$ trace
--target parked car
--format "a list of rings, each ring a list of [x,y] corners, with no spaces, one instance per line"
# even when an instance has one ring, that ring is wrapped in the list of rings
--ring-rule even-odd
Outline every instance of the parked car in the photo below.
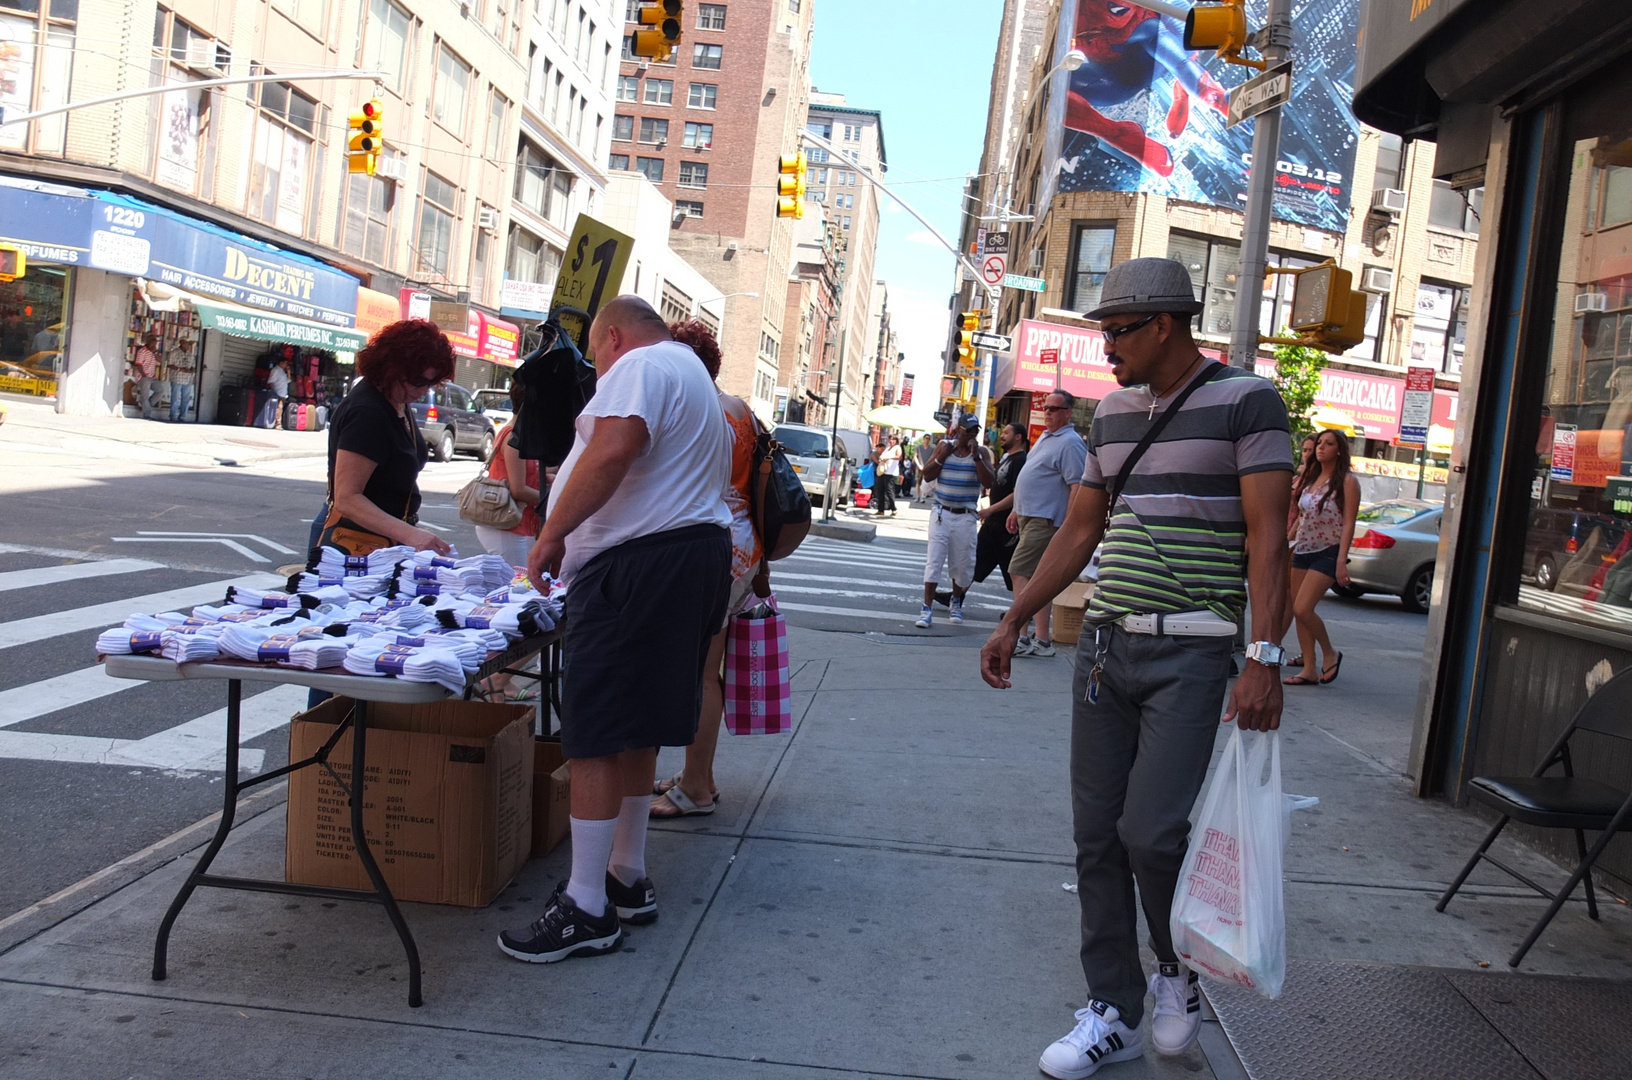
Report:
[[[1347,568],[1350,576],[1349,586],[1334,586],[1334,592],[1353,598],[1369,593],[1398,594],[1405,610],[1416,613],[1428,612],[1443,509],[1440,503],[1403,499],[1363,505],[1357,513],[1355,534],[1350,546]]]
[[[484,461],[492,454],[497,430],[492,420],[477,409],[469,391],[456,384],[446,383],[427,391],[421,399],[409,405],[433,456],[439,461],[450,461],[456,451],[471,452]]]
[[[837,503],[846,502],[853,484],[854,470],[842,445],[839,455],[833,453],[831,432],[817,427],[795,424],[781,424],[774,429],[773,436],[783,447],[807,494],[811,497],[813,505],[820,506],[825,495],[829,472],[833,474]]]
[[[479,389],[472,396],[478,411],[487,416],[497,430],[501,429],[512,421],[514,413],[509,391],[498,389]]]
[[[1593,531],[1599,531],[1599,541],[1605,550],[1612,550],[1621,542],[1626,530],[1626,523],[1610,516],[1565,508],[1539,507],[1532,511],[1527,532],[1524,571],[1532,577],[1538,587],[1552,592],[1559,585],[1560,569],[1584,548],[1591,544]]]

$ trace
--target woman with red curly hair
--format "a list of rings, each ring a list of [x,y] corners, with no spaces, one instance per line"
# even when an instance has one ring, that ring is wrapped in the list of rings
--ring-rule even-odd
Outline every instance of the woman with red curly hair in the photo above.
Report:
[[[416,480],[428,457],[428,447],[408,406],[429,388],[452,377],[455,356],[445,335],[429,321],[413,319],[396,322],[379,330],[357,355],[358,381],[334,411],[329,431],[329,510],[319,542],[356,556],[396,544],[448,554],[448,542],[417,525],[421,498]]]
[[[733,442],[731,472],[723,497],[732,515],[732,583],[726,610],[726,624],[745,607],[751,590],[761,596],[769,594],[768,573],[751,517],[749,491],[758,423],[746,402],[722,391],[719,396]],[[663,818],[711,814],[718,794],[712,771],[724,709],[723,663],[728,632],[723,626],[712,640],[704,669],[702,705],[696,737],[686,751],[684,771],[655,785],[650,817]],[[692,348],[712,378],[718,378],[722,360],[721,349],[713,332],[702,321],[693,319],[668,324],[673,339]]]

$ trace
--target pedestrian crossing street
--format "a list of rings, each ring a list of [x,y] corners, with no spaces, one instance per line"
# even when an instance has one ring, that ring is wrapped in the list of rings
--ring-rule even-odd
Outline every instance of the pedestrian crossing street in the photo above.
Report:
[[[936,605],[934,624],[929,631],[918,631],[912,625],[921,607],[926,542],[882,537],[866,544],[811,535],[792,556],[771,565],[771,587],[791,624],[826,630],[878,631],[938,635],[978,632],[984,637],[1008,608],[1010,599],[999,570],[972,588],[965,602],[965,623],[959,628],[949,623],[945,606]],[[950,589],[950,579],[943,572],[940,588]]]

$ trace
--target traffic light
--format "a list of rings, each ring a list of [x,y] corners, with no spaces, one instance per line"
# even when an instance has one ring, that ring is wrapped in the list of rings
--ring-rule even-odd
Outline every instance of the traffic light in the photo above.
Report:
[[[634,55],[659,62],[667,61],[681,37],[681,20],[683,12],[683,0],[657,0],[657,2],[643,4],[637,9],[635,21],[644,28],[635,32],[632,47]]]
[[[966,311],[960,315],[960,329],[958,337],[958,363],[971,369],[975,368],[977,360],[975,348],[972,339],[973,335],[980,327],[982,311]]]
[[[1240,53],[1248,44],[1248,32],[1243,0],[1227,0],[1223,3],[1195,5],[1186,15],[1183,43],[1186,50],[1213,49],[1222,58],[1229,62],[1263,69],[1264,61],[1241,58]]]
[[[348,172],[375,175],[380,155],[383,148],[383,105],[379,99],[371,99],[349,114],[347,155],[348,159]]]
[[[1291,329],[1300,336],[1294,342],[1332,353],[1342,353],[1360,343],[1365,337],[1366,294],[1352,289],[1352,273],[1327,262],[1320,266],[1294,271],[1296,278],[1290,323]]]
[[[20,247],[10,244],[0,244],[0,283],[8,283],[22,277],[26,274],[26,255]]]
[[[972,381],[964,377],[955,375],[944,375],[942,381],[942,400],[951,403],[962,403],[970,400],[971,396],[968,392],[967,387]]]
[[[784,153],[779,157],[777,216],[802,219],[806,188],[806,154],[802,151],[790,154]]]

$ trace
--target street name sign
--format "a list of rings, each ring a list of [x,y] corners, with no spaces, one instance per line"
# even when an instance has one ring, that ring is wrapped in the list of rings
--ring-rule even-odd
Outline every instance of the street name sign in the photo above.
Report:
[[[1046,279],[1007,274],[1001,280],[1002,287],[1037,292],[1042,292],[1046,290]]]
[[[1251,78],[1229,92],[1226,127],[1231,127],[1286,103],[1292,94],[1291,61],[1285,61]]]
[[[971,342],[975,347],[1000,352],[1006,352],[1011,348],[1012,342],[1011,338],[1003,335],[981,331],[972,333]]]

